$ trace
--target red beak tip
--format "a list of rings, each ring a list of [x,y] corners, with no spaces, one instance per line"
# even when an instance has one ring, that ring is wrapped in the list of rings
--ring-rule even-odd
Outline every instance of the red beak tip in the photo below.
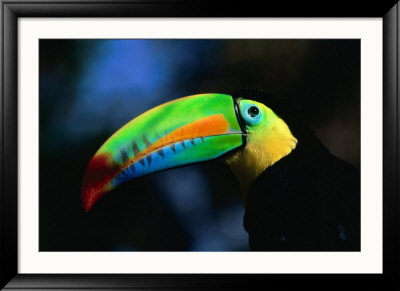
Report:
[[[95,203],[108,192],[103,189],[96,189],[83,187],[81,195],[82,205],[85,211],[85,212],[89,212]]]
[[[82,183],[82,189],[81,193],[82,205],[85,211],[88,212],[97,201],[108,192],[106,185],[118,172],[119,168],[114,164],[110,162],[110,156],[106,154],[96,154],[89,163],[84,176]]]
[[[82,194],[82,205],[86,213],[87,212],[92,208],[93,203],[90,203],[90,200],[92,199],[88,199],[89,197],[83,193]]]
[[[87,205],[83,204],[84,211],[87,213],[87,211],[88,213],[91,208],[91,205]]]

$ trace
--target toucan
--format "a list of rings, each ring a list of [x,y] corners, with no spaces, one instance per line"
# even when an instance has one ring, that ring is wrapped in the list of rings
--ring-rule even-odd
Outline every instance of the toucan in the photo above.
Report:
[[[248,233],[250,250],[257,251],[360,251],[360,172],[349,164],[331,154],[294,109],[261,90],[246,89],[233,94],[201,94],[180,98],[160,105],[138,116],[116,131],[97,151],[89,163],[83,177],[81,196],[85,211],[89,211],[96,202],[119,185],[135,178],[163,170],[216,159],[223,161],[233,172],[239,183],[245,212],[244,227]]]

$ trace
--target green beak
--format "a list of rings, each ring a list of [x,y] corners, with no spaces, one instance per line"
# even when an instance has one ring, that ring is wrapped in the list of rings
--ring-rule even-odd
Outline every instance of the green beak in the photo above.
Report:
[[[232,96],[221,94],[201,94],[178,99],[156,107],[142,114],[129,122],[112,135],[98,150],[89,163],[84,176],[82,188],[82,200],[84,208],[87,212],[98,199],[119,185],[132,179],[162,170],[214,159],[243,146],[245,141],[243,132],[238,121],[235,105],[235,101]]]

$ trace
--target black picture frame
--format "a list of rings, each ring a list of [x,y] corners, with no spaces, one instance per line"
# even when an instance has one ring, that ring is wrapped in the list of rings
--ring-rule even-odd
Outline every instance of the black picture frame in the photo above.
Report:
[[[188,2],[176,1],[132,1],[128,0],[110,1],[95,0],[77,1],[15,1],[2,1],[2,39],[1,54],[2,58],[1,83],[1,138],[0,213],[1,217],[0,234],[0,287],[6,289],[111,289],[241,289],[245,290],[262,286],[271,289],[287,289],[291,287],[313,289],[340,289],[352,287],[361,288],[365,287],[392,290],[399,290],[399,208],[398,191],[399,181],[398,171],[399,123],[398,119],[399,105],[398,101],[399,31],[399,21],[400,5],[394,1],[379,4],[373,3],[362,3],[363,7],[349,7],[345,1],[335,1],[334,5],[327,8],[323,2],[319,6],[301,1],[290,3],[274,3],[274,8],[268,10],[265,6],[251,5],[235,5],[225,2],[212,3],[203,1]],[[92,274],[56,275],[42,274],[38,275],[18,274],[17,268],[18,264],[17,246],[18,234],[17,208],[18,174],[18,95],[18,18],[23,17],[161,17],[315,17],[376,17],[383,18],[383,85],[384,89],[383,94],[383,199],[383,274],[309,274],[305,275],[297,274],[262,275],[244,274],[162,274],[128,275]]]

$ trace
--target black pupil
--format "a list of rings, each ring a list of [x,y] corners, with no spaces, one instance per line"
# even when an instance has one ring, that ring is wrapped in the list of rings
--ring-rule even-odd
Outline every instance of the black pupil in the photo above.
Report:
[[[255,117],[258,116],[259,112],[259,109],[255,106],[253,106],[249,108],[248,111],[248,112],[251,117]]]

